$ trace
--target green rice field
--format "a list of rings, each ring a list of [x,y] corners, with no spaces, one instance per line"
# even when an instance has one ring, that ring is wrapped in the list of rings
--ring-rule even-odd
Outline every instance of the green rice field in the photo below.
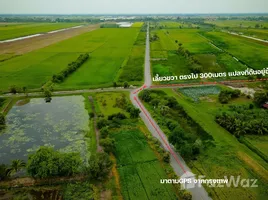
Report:
[[[17,23],[18,24],[12,24],[6,23],[4,24],[0,24],[0,41],[3,40],[4,40],[26,36],[35,34],[48,32],[61,29],[68,28],[81,25],[81,23],[25,23],[21,24]]]
[[[51,79],[52,75],[57,73],[64,69],[71,62],[76,60],[81,53],[90,52],[90,57],[86,63],[82,66],[64,82],[60,85],[55,86],[58,88],[72,88],[81,87],[86,88],[94,85],[111,84],[115,78],[123,62],[129,54],[140,30],[133,28],[129,29],[111,28],[107,29],[103,28],[80,35],[72,38],[49,46],[0,63],[0,79],[1,83],[0,87],[0,91],[7,91],[11,85],[15,85],[19,87],[23,87],[25,86],[30,89],[36,88],[40,88],[43,84]]]

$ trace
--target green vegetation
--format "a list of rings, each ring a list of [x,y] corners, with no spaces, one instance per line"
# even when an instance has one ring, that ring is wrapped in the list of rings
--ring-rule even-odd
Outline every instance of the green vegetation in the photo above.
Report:
[[[145,47],[146,33],[144,32],[140,32],[136,40],[129,56],[124,62],[122,67],[121,72],[119,70],[119,75],[118,82],[120,82],[122,83],[126,81],[129,82],[139,82],[143,80],[144,57],[145,53]]]
[[[77,36],[72,38],[26,54],[0,63],[0,80],[1,82],[0,91],[7,91],[11,85],[15,85],[18,87],[26,86],[28,89],[39,88],[46,82],[50,80],[53,74],[60,73],[68,64],[77,59],[78,56],[82,53],[90,53],[91,58],[87,61],[73,74],[61,84],[57,84],[55,88],[59,89],[76,88],[83,88],[94,87],[104,85],[111,85],[116,77],[118,71],[129,54],[136,38],[139,32],[139,29],[133,28],[127,29],[111,28],[107,29],[103,28]]]
[[[183,108],[187,114],[191,118],[204,129],[207,133],[213,137],[215,146],[210,146],[207,150],[205,149],[198,155],[197,160],[192,160],[188,162],[188,164],[195,174],[199,174],[204,175],[208,178],[222,178],[225,176],[241,176],[241,178],[257,178],[259,183],[257,188],[244,188],[240,186],[236,188],[212,188],[206,187],[206,189],[212,196],[212,198],[222,199],[226,199],[226,196],[242,199],[246,199],[250,197],[257,199],[263,199],[267,194],[266,180],[267,174],[267,164],[264,160],[243,144],[242,144],[227,131],[215,122],[215,117],[219,111],[227,110],[229,105],[244,104],[247,104],[253,101],[242,96],[234,100],[231,100],[228,105],[223,105],[217,100],[217,96],[212,96],[197,103],[190,100],[182,95],[178,95],[169,89],[164,89],[164,90],[168,96],[173,96]],[[168,133],[168,129],[164,129],[164,133]],[[181,117],[179,121],[184,121],[185,119]]]
[[[1,25],[0,28],[0,41],[9,39],[16,38],[24,36],[32,35],[34,34],[47,32],[55,30],[67,28],[77,26],[82,24],[76,23],[27,23],[21,24],[17,23],[19,24],[9,24]]]
[[[93,200],[98,199],[100,198],[98,194],[98,188],[89,182],[79,182],[75,183],[70,183],[65,186],[62,193],[63,193],[63,199],[70,200],[80,199],[81,200],[91,199]]]
[[[165,93],[161,91],[154,90],[150,91],[146,90],[140,93],[140,98],[147,104],[145,104],[154,115],[153,115],[156,120],[160,125],[167,135],[169,140],[186,160],[193,159],[205,148],[208,148],[213,142],[213,138],[198,124],[190,117],[189,117],[185,111],[178,103],[174,97],[170,97]]]
[[[102,93],[97,95],[98,108],[101,112],[98,122],[102,124],[101,129],[102,144],[104,144],[104,151],[113,152],[116,158],[116,164],[120,177],[121,192],[125,200],[126,199],[177,199],[172,185],[159,184],[159,180],[167,175],[154,152],[150,147],[139,127],[142,123],[137,118],[140,111],[132,106],[126,96],[121,93]],[[166,162],[170,157],[166,154]]]
[[[239,19],[235,19],[230,20],[221,20],[205,21],[205,23],[213,24],[220,27],[227,27],[231,28],[235,27],[244,28],[254,28],[252,27],[261,28],[268,28],[268,22],[264,21],[249,20]]]
[[[268,63],[268,59],[266,55],[268,54],[267,45],[261,42],[241,37],[242,36],[237,36],[226,33],[220,32],[207,32],[209,33],[204,33],[205,37],[206,37],[213,41],[214,44],[218,47],[227,51],[240,60],[241,60],[248,66],[254,69],[263,69]]]
[[[139,28],[143,26],[144,24],[144,22],[137,22],[133,23],[131,27],[135,28]]]
[[[80,67],[81,67],[81,66],[89,57],[89,55],[87,54],[81,54],[76,60],[76,61],[69,63],[67,68],[62,71],[58,74],[57,75],[53,75],[52,80],[55,83],[63,82],[66,78]]]
[[[254,109],[252,107],[245,105],[241,105],[237,106],[233,105],[234,106],[230,106],[229,110],[217,115],[215,118],[216,122],[218,123],[227,130],[231,133],[235,135],[237,137],[242,136],[246,134],[261,135],[267,135],[268,133],[268,113],[266,110]]]
[[[196,102],[198,102],[200,101],[200,97],[206,97],[204,96],[219,94],[221,90],[221,88],[217,86],[202,86],[198,87],[189,87],[181,88],[177,91],[179,91],[186,96],[191,98],[192,99]]]
[[[122,28],[114,29],[101,29],[92,32],[93,35],[87,39],[89,47],[91,43],[97,45],[95,50],[91,53],[91,59],[84,63],[82,67],[80,68],[73,74],[64,82],[56,87],[60,89],[75,88],[84,88],[100,86],[112,86],[114,81],[116,81],[116,77],[119,69],[124,67],[124,62],[128,56],[131,52],[132,47],[139,33],[139,29],[134,28],[126,29],[120,29]]]
[[[35,178],[44,178],[56,176],[71,176],[78,173],[81,169],[82,160],[79,153],[61,153],[56,151],[52,148],[48,147],[41,147],[34,153],[29,155],[29,157],[27,165],[27,171],[29,175]]]

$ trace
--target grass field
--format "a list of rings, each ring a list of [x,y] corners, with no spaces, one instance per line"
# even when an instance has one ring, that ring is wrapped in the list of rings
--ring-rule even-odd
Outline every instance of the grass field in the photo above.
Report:
[[[131,27],[135,28],[139,28],[143,26],[144,22],[136,22],[134,23],[133,23]]]
[[[126,81],[130,84],[135,84],[140,83],[143,79],[144,60],[145,52],[145,48],[146,32],[140,32],[133,46],[130,54],[125,60],[121,70],[119,71],[117,81],[122,83]]]
[[[237,28],[234,28],[230,29],[230,31],[235,32],[239,34],[243,34],[244,35],[253,37],[265,40],[268,40],[268,30],[266,29],[245,29]]]
[[[82,24],[76,23],[33,23],[19,24],[15,23],[17,24],[0,24],[0,41],[24,36],[47,32],[55,30],[67,28],[77,26]]]
[[[249,144],[251,144],[259,150],[265,155],[268,156],[268,136],[264,135],[259,136],[257,135],[247,135],[246,134],[245,139],[251,143]]]
[[[239,59],[243,61],[249,66],[255,69],[262,69],[266,66],[268,65],[268,57],[265,55],[268,55],[268,49],[266,44],[254,41],[254,40],[249,39],[238,36],[231,35],[227,33],[219,32],[209,32],[205,34],[205,38],[206,37],[212,40],[216,46],[225,50],[232,54]]]
[[[221,104],[217,102],[217,98],[215,99],[205,100],[198,103],[194,103],[186,98],[182,94],[178,95],[170,89],[163,90],[169,95],[175,97],[181,106],[186,110],[187,114],[206,130],[214,138],[216,146],[211,149],[200,154],[197,160],[190,163],[192,169],[195,173],[204,175],[208,178],[221,178],[224,176],[241,176],[241,178],[258,178],[259,188],[245,188],[241,187],[235,188],[207,188],[208,192],[212,195],[213,198],[220,199],[229,199],[230,195],[234,199],[264,199],[267,194],[267,173],[268,165],[258,156],[241,143],[226,130],[218,125],[214,120],[215,115],[219,110],[224,108]],[[243,104],[251,100],[244,98],[231,102],[233,104]]]
[[[249,27],[254,28],[256,24],[258,24],[262,27],[264,27],[268,28],[268,22],[262,21],[254,21],[238,20],[222,20],[208,21],[208,20],[204,22],[206,23],[213,24],[220,27],[236,27],[247,28]]]
[[[90,46],[95,46],[95,48],[90,55],[91,57],[88,61],[73,74],[64,82],[56,87],[63,89],[72,88],[78,88],[76,87],[85,88],[101,85],[111,85],[116,78],[118,71],[123,65],[124,60],[128,57],[131,52],[134,43],[139,33],[139,29],[133,28],[128,29],[124,29],[120,28],[116,29],[111,28],[107,29],[103,28],[93,32],[91,36],[87,38],[87,44]]]
[[[111,28],[107,29],[103,28],[77,36],[72,38],[49,46],[0,63],[0,79],[1,83],[0,90],[7,91],[9,86],[14,85],[21,87],[25,86],[30,89],[35,88],[40,88],[42,84],[51,79],[52,75],[57,73],[66,68],[67,64],[77,59],[80,53],[90,52],[90,59],[64,82],[56,88],[75,88],[78,86],[86,88],[94,85],[107,84],[111,84],[123,62],[130,52],[134,42],[138,34],[139,30],[135,28],[131,29],[116,29]]]

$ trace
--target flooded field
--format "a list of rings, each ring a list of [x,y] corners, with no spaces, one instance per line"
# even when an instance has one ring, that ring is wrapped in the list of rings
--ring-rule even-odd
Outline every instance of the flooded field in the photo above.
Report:
[[[85,136],[89,130],[88,123],[89,117],[84,105],[84,97],[80,96],[67,96],[63,97],[53,97],[52,102],[46,104],[43,98],[34,98],[24,104],[18,103],[12,107],[6,117],[7,125],[5,129],[0,132],[0,158],[1,164],[10,164],[11,161],[15,159],[22,159],[26,161],[28,154],[36,150],[41,146],[51,146],[58,150],[65,152],[80,152],[82,157],[86,161],[88,157],[87,148],[88,140]]]

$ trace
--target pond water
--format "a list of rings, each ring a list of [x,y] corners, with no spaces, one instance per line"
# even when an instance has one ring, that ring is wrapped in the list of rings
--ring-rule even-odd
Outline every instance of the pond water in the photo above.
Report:
[[[87,161],[88,155],[87,139],[85,136],[89,130],[88,122],[89,118],[87,111],[84,107],[84,96],[66,96],[64,97],[53,97],[51,103],[45,103],[44,98],[35,98],[30,100],[27,104],[20,106],[14,105],[7,115],[6,117],[7,125],[5,129],[0,132],[0,164],[10,164],[13,159],[22,159],[26,161],[28,154],[37,150],[41,146],[51,146],[63,152],[80,152],[85,162]]]

